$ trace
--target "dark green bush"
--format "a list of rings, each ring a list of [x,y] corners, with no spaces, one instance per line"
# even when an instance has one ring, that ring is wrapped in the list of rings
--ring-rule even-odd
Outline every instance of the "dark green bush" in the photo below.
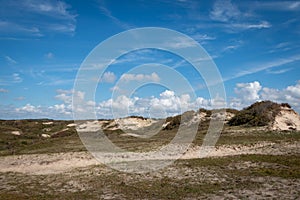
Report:
[[[274,121],[275,117],[279,112],[280,111],[280,107],[282,106],[291,107],[287,104],[279,104],[269,101],[264,101],[260,102],[257,102],[246,108],[237,113],[228,123],[229,125],[234,126],[244,125],[253,126],[263,126],[267,125],[271,122]]]

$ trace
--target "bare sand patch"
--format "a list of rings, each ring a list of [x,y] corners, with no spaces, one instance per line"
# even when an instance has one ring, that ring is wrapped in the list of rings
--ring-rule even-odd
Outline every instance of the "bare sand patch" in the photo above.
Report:
[[[72,170],[77,168],[100,164],[89,152],[68,152],[66,153],[40,154],[20,155],[0,157],[0,172],[17,172],[29,174],[57,174]],[[249,154],[281,155],[290,154],[300,154],[300,143],[298,142],[284,143],[261,142],[251,145],[225,145],[212,148],[207,157],[219,157]],[[147,153],[138,153],[133,157],[125,157],[125,160],[123,154],[112,154],[107,156],[112,156],[112,163],[119,159],[130,162],[133,161],[146,160],[148,159],[155,160],[174,159],[173,155],[169,155],[159,154],[155,157],[147,157]],[[201,147],[197,146],[190,148],[180,159],[194,159],[200,157],[200,151]]]
[[[281,107],[281,111],[276,116],[271,128],[273,130],[300,130],[300,115],[290,108],[285,107]]]
[[[76,168],[94,165],[98,163],[88,152],[69,152],[65,153],[43,154],[20,155],[0,157],[0,172],[17,172],[29,174],[53,174],[60,173],[71,170]]]

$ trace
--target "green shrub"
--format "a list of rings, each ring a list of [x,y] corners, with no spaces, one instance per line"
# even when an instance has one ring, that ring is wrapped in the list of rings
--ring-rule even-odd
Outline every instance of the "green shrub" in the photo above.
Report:
[[[267,125],[274,120],[276,116],[279,112],[281,108],[281,106],[290,107],[290,105],[288,104],[279,104],[269,101],[263,101],[261,102],[257,102],[246,108],[237,113],[228,123],[229,125],[234,126],[244,125],[253,126],[265,126]]]

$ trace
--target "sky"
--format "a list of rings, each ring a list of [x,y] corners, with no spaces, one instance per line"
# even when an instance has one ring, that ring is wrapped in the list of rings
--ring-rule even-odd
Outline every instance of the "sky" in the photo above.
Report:
[[[286,101],[299,113],[300,107],[300,1],[255,1],[205,0],[201,1],[183,0],[130,0],[126,1],[108,0],[67,1],[47,0],[18,0],[12,1],[0,0],[0,119],[46,118],[61,119],[72,119],[74,108],[96,113],[97,118],[108,118],[138,115],[149,117],[163,117],[178,114],[188,110],[196,110],[201,107],[205,108],[226,107],[242,109],[257,101],[270,100],[281,103]],[[96,90],[81,91],[75,88],[80,69],[96,47],[112,37],[125,31],[146,27],[156,27],[174,30],[191,38],[199,44],[209,56],[217,68],[227,96],[211,96],[207,82],[203,76],[184,58],[163,49],[146,48],[122,53],[108,64],[102,74],[96,73],[101,67],[101,63],[95,63],[86,80],[96,86]],[[187,48],[191,43],[179,37],[169,45],[174,48]],[[80,99],[80,107],[72,107],[72,98]],[[96,56],[105,56],[106,50],[101,49]],[[90,91],[94,94],[93,98],[87,97]],[[118,44],[114,44],[113,49],[119,49]],[[148,37],[159,38],[159,34]],[[125,44],[131,44],[129,40]]]

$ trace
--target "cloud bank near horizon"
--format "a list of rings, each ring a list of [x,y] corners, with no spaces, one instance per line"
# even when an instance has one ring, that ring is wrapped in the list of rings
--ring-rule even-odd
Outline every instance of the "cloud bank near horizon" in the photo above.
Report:
[[[192,100],[189,94],[184,94],[177,96],[174,91],[168,90],[163,91],[158,97],[153,97],[143,98],[135,96],[129,97],[122,95],[99,102],[89,101],[85,101],[83,92],[71,90],[57,90],[57,95],[54,97],[62,103],[50,106],[46,106],[26,104],[25,106],[19,107],[2,107],[0,117],[2,119],[42,118],[65,119],[72,119],[72,95],[76,95],[82,100],[80,106],[74,109],[82,109],[86,112],[95,112],[98,119],[107,119],[124,117],[132,115],[135,115],[154,118],[163,118],[169,116],[173,116],[191,110],[197,110],[200,108],[210,109],[219,108],[228,108],[241,109],[246,107],[257,101],[268,100],[280,103],[289,103],[299,114],[300,108],[300,81],[299,79],[295,85],[291,85],[281,90],[272,88],[264,87],[257,81],[246,83],[237,83],[234,91],[236,95],[235,97],[229,97],[227,102],[223,99],[207,99],[202,97],[198,97]]]

